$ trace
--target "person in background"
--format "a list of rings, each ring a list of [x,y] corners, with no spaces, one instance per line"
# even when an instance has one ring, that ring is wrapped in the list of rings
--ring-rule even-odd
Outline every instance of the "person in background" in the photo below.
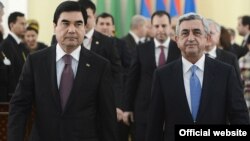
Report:
[[[0,0],[0,44],[2,42],[4,35],[4,29],[2,23],[2,18],[4,14],[4,6],[2,2]]]
[[[26,31],[24,37],[24,41],[30,53],[35,53],[33,52],[49,47],[43,43],[38,41],[39,27],[39,25],[37,21],[35,20],[28,20],[27,23]]]
[[[235,42],[235,38],[236,34],[234,29],[233,28],[229,28],[227,29],[229,34],[230,34],[230,38],[232,51],[237,57],[239,60],[240,54],[240,53],[242,49],[240,46],[241,45],[239,45]]]
[[[127,45],[129,52],[129,53],[131,56],[131,57],[135,56],[136,52],[136,46],[142,43],[146,36],[147,30],[147,26],[146,28],[147,22],[146,18],[140,15],[135,15],[134,17],[133,15],[130,25],[130,30],[128,34],[121,38],[123,40],[124,40]]]
[[[146,19],[146,35],[144,41],[145,42],[151,41],[154,37],[153,28],[151,22],[151,20],[150,19]]]
[[[7,102],[9,101],[8,90],[8,74],[9,70],[8,70],[10,65],[9,61],[6,57],[4,53],[0,49],[0,102]],[[2,23],[2,18],[4,14],[4,6],[2,2],[0,0],[0,44],[3,41],[4,31]]]
[[[236,56],[232,53],[228,51],[223,50],[223,47],[220,46],[223,44],[220,44],[221,34],[221,26],[217,23],[214,21],[210,19],[207,19],[207,21],[209,25],[210,35],[211,39],[207,42],[207,44],[205,48],[205,52],[209,57],[223,62],[233,66],[237,75],[236,75],[239,81],[238,81],[243,88],[242,80],[240,74],[240,72],[238,60]],[[230,45],[229,39],[229,35],[227,35],[227,45]]]
[[[8,71],[5,77],[9,77],[7,79],[8,81],[6,85],[8,96],[10,98],[14,92],[19,79],[19,77],[21,73],[23,65],[26,60],[27,55],[29,54],[27,49],[23,42],[24,35],[25,33],[26,21],[25,16],[23,13],[19,12],[14,12],[9,15],[8,20],[8,25],[10,32],[7,37],[7,38],[2,41],[0,45],[0,51],[1,53],[4,57],[9,67]]]
[[[221,28],[219,42],[218,47],[226,51],[228,51],[232,53],[233,53],[232,51],[231,42],[230,35],[228,31],[224,26],[220,26]]]
[[[92,1],[88,0],[79,0],[78,2],[82,8],[84,8],[87,12],[88,18],[86,26],[86,35],[85,33],[83,44],[85,48],[96,53],[101,56],[110,61],[113,79],[113,85],[114,94],[119,96],[122,92],[122,84],[121,59],[120,59],[118,51],[116,47],[114,47],[114,41],[112,38],[105,35],[95,30],[95,26],[96,18],[95,16],[96,8],[95,4]]]
[[[128,69],[130,65],[130,61],[131,59],[128,52],[126,44],[124,41],[114,36],[113,31],[115,28],[114,18],[111,14],[107,13],[104,12],[97,16],[96,20],[96,24],[95,29],[96,30],[105,35],[113,38],[114,42],[114,46],[118,49],[119,55],[121,59],[122,65],[122,93],[118,94],[120,95],[115,95],[116,108],[118,124],[119,141],[128,141],[129,139],[129,129],[123,122],[123,115],[122,104],[122,100],[124,96],[124,84],[126,80],[127,74]]]
[[[29,55],[22,72],[19,83],[15,92],[10,102],[10,108],[8,120],[8,141],[15,141],[24,140],[25,125],[30,114],[33,104],[35,117],[30,137],[31,140],[44,141],[117,141],[116,126],[116,118],[114,98],[112,88],[112,80],[110,62],[96,54],[86,49],[82,45],[85,33],[85,27],[87,20],[87,15],[85,10],[81,8],[77,2],[73,1],[64,1],[58,5],[55,11],[53,20],[54,30],[58,44]]]
[[[131,65],[129,69],[127,81],[125,86],[124,109],[123,119],[126,124],[129,125],[134,122],[135,126],[135,141],[146,141],[146,135],[145,137],[147,127],[148,113],[150,102],[151,96],[151,92],[153,77],[153,73],[157,67],[162,67],[167,64],[177,59],[181,56],[180,51],[175,42],[171,40],[168,34],[171,27],[171,21],[169,13],[162,11],[157,11],[152,14],[151,19],[152,29],[155,36],[153,40],[144,43],[136,47],[136,55],[132,60]]]
[[[248,15],[244,15],[246,16],[242,16],[238,18],[238,23],[237,28],[239,35],[243,37],[244,38],[242,42],[241,47],[243,48],[239,56],[239,58],[245,55],[249,50],[247,46],[248,46],[249,43],[250,45],[250,16]]]
[[[238,82],[234,68],[230,65],[221,62],[204,55],[205,46],[210,39],[209,27],[206,19],[195,13],[188,13],[179,17],[179,18],[176,28],[176,41],[178,46],[181,51],[182,57],[175,61],[155,71],[154,75],[151,98],[150,108],[148,116],[148,123],[146,137],[145,141],[175,141],[175,125],[191,125],[193,126],[201,124],[205,125],[224,124],[250,124],[248,112],[244,99],[242,89]]]

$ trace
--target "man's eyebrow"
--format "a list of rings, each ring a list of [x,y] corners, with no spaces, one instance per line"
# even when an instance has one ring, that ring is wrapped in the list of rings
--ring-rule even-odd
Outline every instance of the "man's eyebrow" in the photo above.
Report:
[[[78,21],[75,22],[77,23],[83,23],[83,21],[82,20],[78,20]]]
[[[69,20],[63,19],[62,18],[62,22],[69,22]]]

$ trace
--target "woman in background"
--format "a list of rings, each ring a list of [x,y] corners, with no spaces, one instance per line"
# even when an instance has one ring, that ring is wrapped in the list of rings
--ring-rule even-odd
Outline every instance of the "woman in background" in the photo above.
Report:
[[[25,36],[24,37],[24,41],[27,47],[30,52],[31,53],[35,52],[35,51],[43,49],[47,47],[48,47],[48,46],[41,42],[38,42],[39,25],[37,21],[33,20],[28,20],[28,24],[26,30]]]

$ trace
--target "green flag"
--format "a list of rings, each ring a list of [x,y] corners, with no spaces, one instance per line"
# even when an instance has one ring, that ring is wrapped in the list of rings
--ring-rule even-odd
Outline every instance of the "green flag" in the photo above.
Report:
[[[122,19],[121,14],[121,9],[120,0],[111,0],[110,5],[111,3],[111,7],[110,11],[111,9],[110,13],[113,15],[115,23],[116,31],[116,36],[119,37],[121,36],[123,32],[123,28],[121,20]]]
[[[98,15],[104,12],[105,10],[105,2],[104,1],[106,0],[94,0],[92,1],[96,3],[96,15]]]
[[[136,14],[135,0],[127,0],[126,10],[125,13],[126,13],[125,17],[126,15],[125,20],[124,24],[125,22],[124,28],[125,26],[125,31],[123,32],[127,33],[130,29],[130,25],[132,17]]]

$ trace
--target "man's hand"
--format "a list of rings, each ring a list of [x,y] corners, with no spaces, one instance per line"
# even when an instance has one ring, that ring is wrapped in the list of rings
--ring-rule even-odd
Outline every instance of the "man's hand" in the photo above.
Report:
[[[135,121],[134,120],[133,112],[131,112],[125,111],[127,112],[123,112],[123,122],[127,125],[129,126],[130,125],[130,121],[131,123]]]
[[[120,108],[116,108],[117,118],[118,123],[119,122],[123,120],[123,112]]]

